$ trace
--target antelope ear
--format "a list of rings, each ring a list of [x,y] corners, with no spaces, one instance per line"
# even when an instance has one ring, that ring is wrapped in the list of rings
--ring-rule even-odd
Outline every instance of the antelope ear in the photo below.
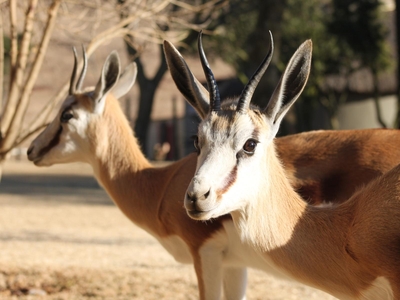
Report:
[[[137,73],[137,66],[135,62],[133,62],[126,67],[123,73],[122,73],[114,87],[112,89],[112,94],[118,99],[122,97],[127,94],[132,87],[136,79]]]
[[[183,58],[177,49],[168,41],[164,41],[164,51],[169,69],[172,77],[176,85],[179,90],[183,95],[188,102],[193,106],[201,118],[204,119],[208,113],[209,109],[209,94],[206,88],[196,79]]]
[[[307,82],[310,71],[312,52],[312,44],[311,40],[307,40],[300,46],[291,58],[264,112],[264,113],[271,122],[273,137],[277,134],[281,121],[289,109],[301,94]]]
[[[109,91],[114,87],[118,80],[120,72],[120,61],[117,52],[113,51],[107,58],[103,66],[102,72],[99,80],[92,95],[92,98],[94,102],[94,111],[100,114],[103,112],[105,101]]]

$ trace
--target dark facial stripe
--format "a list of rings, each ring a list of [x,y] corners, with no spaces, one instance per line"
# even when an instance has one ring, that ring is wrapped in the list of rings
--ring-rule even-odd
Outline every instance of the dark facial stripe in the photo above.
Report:
[[[237,165],[235,165],[235,166],[231,171],[226,179],[226,181],[225,186],[217,191],[217,198],[218,198],[228,191],[231,186],[235,183],[237,176]]]
[[[60,135],[61,135],[63,129],[62,126],[60,126],[56,134],[53,138],[48,145],[40,150],[38,155],[39,157],[43,156],[48,152],[55,146],[59,143],[60,139]]]
[[[75,98],[73,102],[72,102],[67,106],[63,109],[63,112],[67,110],[73,109],[71,108],[78,103],[78,102]]]

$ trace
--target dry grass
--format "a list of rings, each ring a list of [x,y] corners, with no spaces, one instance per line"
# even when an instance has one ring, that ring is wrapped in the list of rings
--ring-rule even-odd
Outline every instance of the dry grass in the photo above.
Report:
[[[187,282],[179,276],[173,275],[163,279],[163,276],[157,277],[161,280],[167,280],[160,284],[152,280],[154,275],[151,270],[144,271],[113,269],[101,269],[99,270],[75,267],[59,269],[43,268],[39,270],[31,268],[13,267],[1,267],[0,279],[5,286],[1,290],[0,295],[1,299],[13,299],[24,295],[27,299],[40,297],[47,299],[196,299],[195,296],[190,296],[181,292],[183,290],[188,293],[195,295],[196,291],[196,286],[191,282]],[[166,295],[166,289],[169,293]]]
[[[91,170],[85,165],[76,164],[46,168],[37,168],[25,161],[20,162],[10,162],[6,164],[0,190],[0,299],[88,299],[156,299],[198,299],[196,280],[192,266],[176,263],[158,243],[155,239],[128,221],[113,204],[91,176]],[[261,272],[250,270],[249,275],[248,299],[334,299],[322,293],[300,285],[279,281]]]

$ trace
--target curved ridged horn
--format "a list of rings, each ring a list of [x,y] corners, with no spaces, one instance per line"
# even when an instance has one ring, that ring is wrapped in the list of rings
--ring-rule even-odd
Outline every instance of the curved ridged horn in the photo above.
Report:
[[[70,95],[74,95],[76,92],[76,87],[74,84],[77,73],[77,67],[78,61],[76,48],[74,47],[73,46],[74,60],[74,65],[70,81],[69,93]]]
[[[220,109],[220,95],[218,87],[214,76],[212,72],[206,57],[204,51],[202,44],[202,31],[199,32],[198,41],[198,49],[202,66],[207,82],[208,88],[210,95],[210,111],[219,111]]]
[[[87,57],[84,45],[82,45],[83,59],[83,67],[77,83],[76,86],[76,91],[78,91],[78,93],[81,89],[83,81],[86,75],[87,67]]]
[[[270,35],[270,47],[269,51],[264,59],[243,90],[239,98],[237,109],[238,112],[244,113],[248,110],[252,97],[257,86],[262,77],[269,65],[272,57],[274,48],[273,39],[271,31],[269,31]]]
[[[87,68],[87,57],[85,49],[83,45],[82,44],[83,58],[83,67],[80,75],[76,84],[76,86],[74,83],[77,76],[77,72],[78,62],[77,52],[75,47],[73,47],[74,59],[74,65],[73,70],[70,81],[69,94],[73,95],[80,91],[82,84],[86,74]]]

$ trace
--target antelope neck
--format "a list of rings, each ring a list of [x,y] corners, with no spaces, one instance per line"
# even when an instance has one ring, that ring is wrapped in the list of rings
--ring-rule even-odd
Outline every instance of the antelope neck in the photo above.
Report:
[[[329,292],[334,291],[338,285],[344,294],[356,294],[351,285],[360,286],[359,282],[351,282],[350,278],[359,278],[350,276],[347,269],[351,263],[354,268],[349,268],[357,273],[363,271],[355,258],[347,235],[354,217],[354,207],[357,202],[351,199],[344,203],[335,207],[316,207],[308,205],[292,188],[282,166],[275,153],[274,145],[271,145],[267,152],[266,161],[260,162],[260,166],[268,165],[268,169],[264,178],[263,188],[257,188],[260,192],[243,211],[232,212],[233,220],[238,229],[242,239],[256,247],[259,251],[270,258],[277,265],[286,270],[287,274],[302,282],[322,289]],[[337,266],[341,266],[340,273],[336,272]],[[375,278],[369,278],[365,283]]]
[[[268,169],[263,173],[262,178],[259,182],[260,186],[250,188],[259,192],[252,195],[252,199],[248,199],[246,206],[242,209],[231,213],[234,221],[243,239],[247,241],[258,249],[263,252],[269,251],[286,244],[290,239],[297,223],[306,209],[306,204],[296,193],[291,187],[279,160],[276,155],[273,142],[267,148],[263,161],[259,163],[259,166],[268,166]]]
[[[127,217],[137,224],[156,233],[158,230],[155,226],[155,222],[148,222],[149,216],[156,216],[158,211],[159,205],[158,200],[163,198],[159,195],[163,192],[163,187],[155,188],[157,183],[162,184],[162,180],[158,180],[158,176],[162,176],[148,161],[143,155],[131,130],[128,123],[122,113],[116,114],[117,108],[120,112],[120,107],[112,107],[113,113],[107,114],[110,105],[106,105],[104,115],[95,126],[96,127],[94,140],[97,145],[93,151],[94,158],[91,163],[96,177],[99,182],[104,188],[115,203]],[[100,124],[100,122],[105,122],[108,124]],[[152,225],[154,228],[147,228]]]

